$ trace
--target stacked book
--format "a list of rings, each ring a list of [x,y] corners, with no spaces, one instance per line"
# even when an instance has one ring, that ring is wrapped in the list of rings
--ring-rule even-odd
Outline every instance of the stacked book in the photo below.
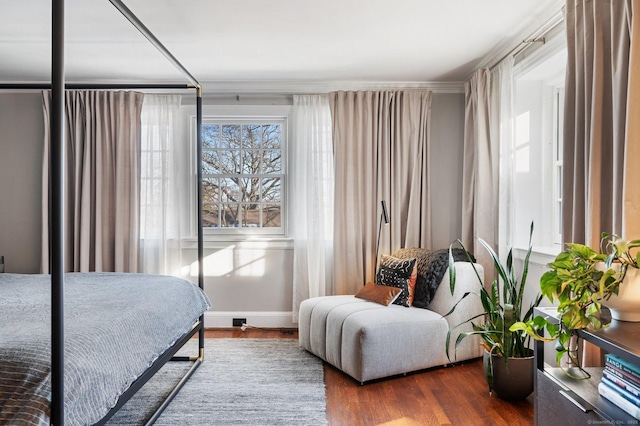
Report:
[[[602,379],[598,386],[599,394],[640,421],[640,367],[637,366],[613,354],[605,354],[605,367],[602,375]]]

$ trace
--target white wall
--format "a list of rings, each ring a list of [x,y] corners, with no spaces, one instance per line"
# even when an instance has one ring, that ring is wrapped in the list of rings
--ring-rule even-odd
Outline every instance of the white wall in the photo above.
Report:
[[[245,318],[249,325],[264,327],[292,327],[297,326],[292,322],[293,242],[285,239],[278,241],[206,241],[204,252],[204,276],[205,290],[213,305],[205,315],[205,326],[210,327],[232,327],[232,318]],[[197,250],[192,246],[183,250],[183,259],[189,270],[188,278],[197,283]]]
[[[265,327],[286,327],[295,325],[291,322],[293,249],[291,241],[285,238],[269,242],[251,241],[208,241],[205,246],[205,290],[214,304],[205,319],[207,326],[230,327],[232,318],[246,318],[250,325]],[[7,272],[39,273],[40,239],[40,191],[43,124],[40,94],[12,94],[0,93],[0,254],[5,255]],[[431,181],[433,213],[433,248],[446,248],[451,242],[460,237],[461,220],[462,156],[464,117],[464,95],[460,93],[434,93],[432,107],[431,132],[432,149],[429,170]],[[192,244],[184,250],[185,266],[191,267],[190,277],[196,281],[197,270],[191,265],[197,257],[195,248]]]

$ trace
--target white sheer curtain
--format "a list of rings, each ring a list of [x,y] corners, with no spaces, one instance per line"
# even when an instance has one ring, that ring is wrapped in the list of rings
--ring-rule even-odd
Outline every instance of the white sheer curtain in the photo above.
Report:
[[[491,70],[491,138],[497,138],[499,149],[499,190],[498,194],[499,206],[498,252],[501,258],[505,260],[507,253],[507,247],[513,246],[513,224],[514,216],[513,189],[514,135],[514,81],[513,72],[514,60],[513,56],[508,56],[501,63]]]
[[[141,271],[146,273],[176,275],[180,275],[181,259],[181,239],[188,233],[189,215],[189,146],[183,130],[183,120],[180,113],[181,95],[145,95],[141,118],[142,124],[141,153],[140,250]]]
[[[293,308],[293,319],[297,322],[300,302],[310,297],[321,296],[331,293],[333,285],[333,226],[334,204],[334,170],[331,114],[328,95],[294,95],[293,122],[295,138],[292,148],[291,175],[293,206],[291,223],[294,235]]]

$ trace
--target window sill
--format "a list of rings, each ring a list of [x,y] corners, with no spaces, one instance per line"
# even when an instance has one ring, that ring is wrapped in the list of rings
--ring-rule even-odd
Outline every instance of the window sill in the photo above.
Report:
[[[554,261],[556,257],[561,251],[560,245],[550,246],[538,247],[534,246],[530,258],[530,263],[541,266],[547,266],[549,263]],[[520,260],[524,260],[528,249],[522,248],[514,248],[514,257]]]
[[[203,244],[205,249],[227,248],[232,245],[238,248],[247,249],[293,249],[294,239],[287,237],[246,236],[236,235],[204,235]],[[182,245],[184,249],[197,249],[197,238],[186,238],[182,240]]]

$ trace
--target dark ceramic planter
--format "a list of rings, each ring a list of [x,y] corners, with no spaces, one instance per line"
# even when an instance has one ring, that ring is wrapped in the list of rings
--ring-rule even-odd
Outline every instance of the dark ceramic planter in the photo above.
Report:
[[[524,358],[509,358],[507,367],[505,364],[503,356],[492,355],[493,371],[493,391],[501,399],[512,401],[524,399],[533,392],[534,357],[532,353],[531,356]],[[489,353],[484,350],[483,361],[483,366],[485,373],[487,370]]]

